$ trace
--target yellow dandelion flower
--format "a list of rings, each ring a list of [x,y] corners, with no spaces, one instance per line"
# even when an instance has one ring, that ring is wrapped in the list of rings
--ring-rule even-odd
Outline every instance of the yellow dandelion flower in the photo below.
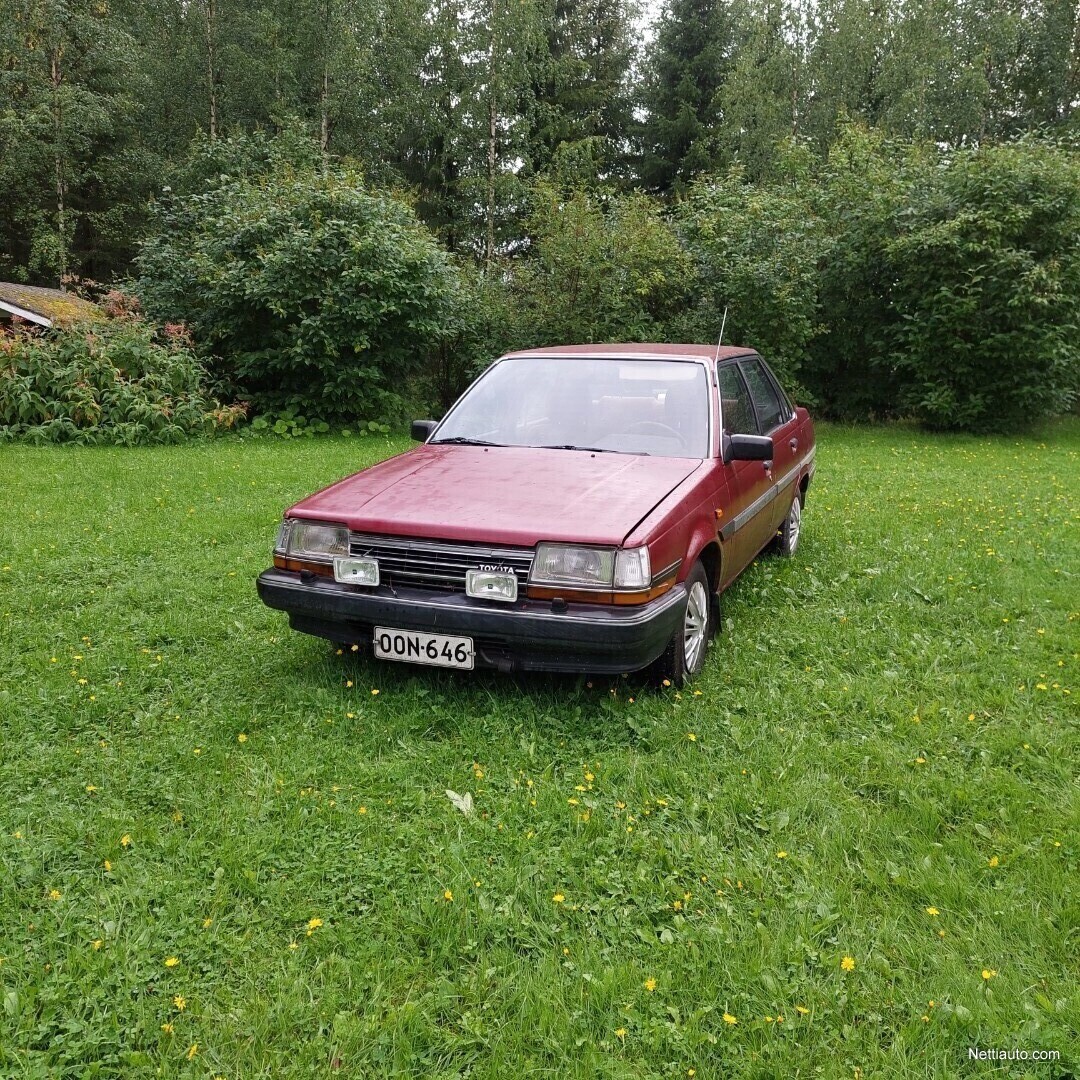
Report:
[[[161,1030],[167,1034],[171,1036],[174,1032],[174,1025],[170,1022],[166,1022],[161,1025]]]
[[[810,1011],[809,1009],[801,1005],[796,1005],[795,1008],[797,1013],[801,1015],[808,1015]]]
[[[192,1061],[198,1052],[198,1043],[193,1043],[189,1048],[186,1055],[188,1061]]]
[[[88,784],[84,787],[87,793],[95,793],[98,789],[94,784]]]
[[[994,969],[983,969],[981,973],[983,981],[988,981],[997,976],[998,972]]]
[[[177,1011],[183,1012],[186,1007],[186,999],[181,995],[178,994],[173,997],[173,1005]]]
[[[347,680],[345,686],[346,684],[346,688],[351,688],[355,685],[354,684],[353,680]]]
[[[988,861],[988,867],[995,868],[999,866],[999,860],[998,856],[994,855]]]
[[[655,991],[657,984],[656,979],[651,977],[645,981],[644,986],[647,991],[651,993],[651,992]]]
[[[237,741],[242,744],[248,742],[248,737],[246,733],[241,732],[237,736]]]
[[[932,917],[937,917],[940,913],[936,907],[930,906],[925,908],[926,914]]]
[[[288,948],[291,950],[295,950],[299,948],[299,946],[297,942],[294,941],[289,943]]]
[[[692,732],[688,732],[686,735],[687,740],[692,742],[696,742],[697,738],[696,734]]]
[[[368,814],[367,807],[363,805],[359,807],[357,812],[362,815]]]
[[[841,961],[840,967],[841,965],[842,970],[850,972],[854,970],[856,965],[855,959],[849,956],[844,956]]]
[[[627,1033],[627,1029],[621,1027],[616,1029],[614,1033],[621,1040],[625,1040]]]
[[[453,902],[453,895],[451,889],[445,889],[443,895],[443,899],[447,902]]]
[[[371,692],[371,696],[375,696],[379,695],[380,691],[379,689],[372,689]]]
[[[104,869],[107,873],[112,871],[112,865],[110,860],[105,859],[103,863]]]
[[[207,917],[203,919],[202,926],[204,930],[211,927],[214,921],[212,917]]]
[[[62,895],[60,891],[54,888],[49,891],[49,900],[56,901],[61,899]]]
[[[561,893],[556,892],[552,897],[552,901],[559,904],[563,903],[566,897]]]
[[[729,1025],[734,1025],[738,1023],[737,1017],[725,1011],[722,1018],[725,1023]]]
[[[307,924],[307,930],[312,931],[323,926],[323,920],[318,917],[312,917]]]
[[[779,859],[785,859],[788,857],[788,853],[783,850],[777,852],[776,857]]]
[[[170,956],[164,960],[164,966],[169,969],[176,967],[180,963],[179,959],[175,956]]]
[[[125,834],[120,838],[120,843],[121,847],[126,848],[130,847],[132,843],[132,840],[129,834]]]
[[[103,939],[96,939],[91,942],[92,947],[94,951],[100,950],[103,944]]]

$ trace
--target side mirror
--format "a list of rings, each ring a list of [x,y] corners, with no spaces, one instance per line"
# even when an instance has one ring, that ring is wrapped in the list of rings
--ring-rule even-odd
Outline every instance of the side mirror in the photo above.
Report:
[[[735,434],[726,437],[726,453],[724,457],[725,461],[742,460],[760,460],[765,461],[772,460],[774,456],[774,445],[771,437],[745,434]]]
[[[437,425],[437,421],[431,420],[413,420],[411,426],[411,437],[414,441],[421,442],[426,442],[434,429]]]

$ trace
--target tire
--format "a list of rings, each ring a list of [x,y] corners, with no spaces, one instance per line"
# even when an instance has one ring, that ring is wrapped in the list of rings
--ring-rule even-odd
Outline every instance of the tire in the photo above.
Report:
[[[665,651],[656,662],[655,673],[659,680],[669,680],[675,687],[682,687],[703,669],[709,642],[716,628],[716,605],[711,602],[711,588],[703,564],[698,560],[685,582],[687,593],[678,625]]]
[[[791,557],[795,554],[801,538],[802,526],[802,512],[805,502],[805,496],[801,491],[797,491],[793,499],[791,507],[780,528],[777,549],[780,555],[784,557]]]

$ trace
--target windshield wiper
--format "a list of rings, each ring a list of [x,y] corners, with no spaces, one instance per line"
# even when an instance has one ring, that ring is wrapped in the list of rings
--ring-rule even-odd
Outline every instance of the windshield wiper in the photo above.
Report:
[[[433,440],[431,444],[435,445],[448,444],[465,445],[488,446],[500,446],[504,445],[495,442],[479,439],[461,436],[457,436],[437,440]]]
[[[544,449],[558,449],[590,452],[628,454],[630,453],[637,454],[641,456],[649,456],[647,453],[638,451],[623,451],[606,448],[583,446],[572,444],[553,444],[537,447]]]

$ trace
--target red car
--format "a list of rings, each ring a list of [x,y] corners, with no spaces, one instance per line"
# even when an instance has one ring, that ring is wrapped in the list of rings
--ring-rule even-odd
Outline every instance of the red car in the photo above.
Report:
[[[413,434],[423,445],[363,470],[301,501],[286,512],[274,552],[274,567],[259,575],[258,591],[265,604],[288,613],[292,628],[340,642],[371,644],[375,657],[451,668],[570,672],[621,673],[651,666],[678,685],[699,671],[719,619],[719,594],[771,542],[789,556],[799,543],[802,509],[814,469],[814,428],[806,409],[795,407],[758,354],[747,348],[668,344],[558,346],[511,353],[492,363],[440,421],[414,421]]]

